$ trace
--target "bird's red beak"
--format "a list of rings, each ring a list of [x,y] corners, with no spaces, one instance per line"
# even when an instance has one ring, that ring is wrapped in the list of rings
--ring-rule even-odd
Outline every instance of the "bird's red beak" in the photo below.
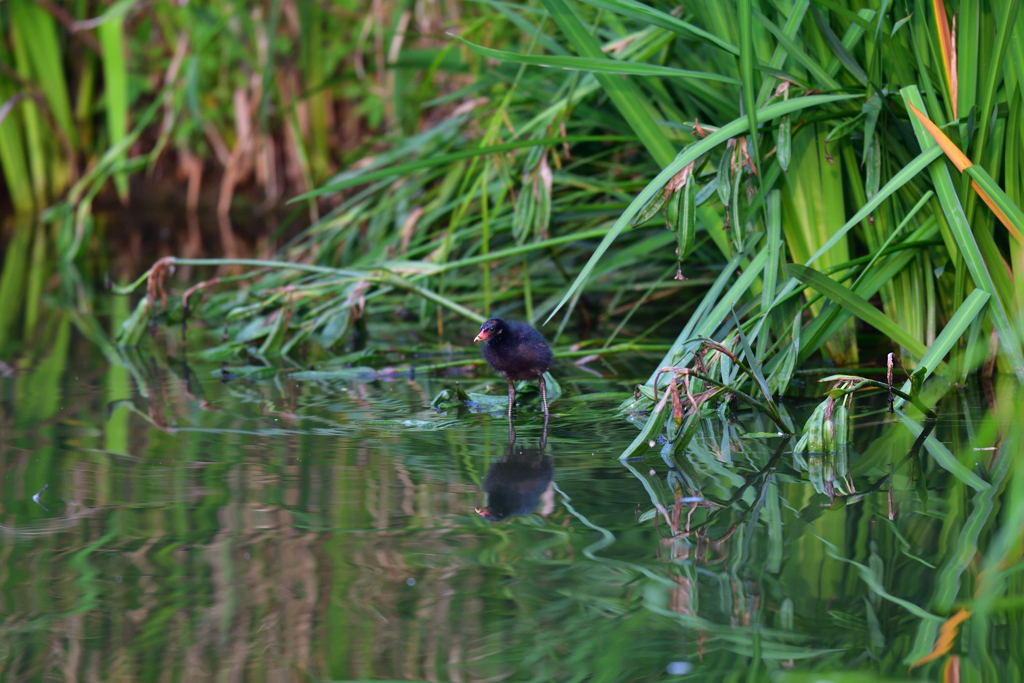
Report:
[[[479,334],[473,339],[474,343],[487,340],[489,338],[489,334],[485,331],[481,330]]]
[[[484,508],[474,508],[475,512],[481,516],[486,516],[489,512],[489,511],[486,507]]]

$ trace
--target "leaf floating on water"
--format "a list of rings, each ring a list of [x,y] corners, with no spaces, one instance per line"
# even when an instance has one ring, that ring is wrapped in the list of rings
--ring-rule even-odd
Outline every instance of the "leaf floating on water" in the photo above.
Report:
[[[441,410],[450,405],[457,405],[466,403],[471,400],[470,396],[463,390],[460,384],[456,381],[454,389],[444,389],[435,396],[430,405],[436,409]]]
[[[430,403],[431,407],[441,410],[445,406],[454,402],[452,394],[448,389],[444,389],[433,398]]]
[[[539,384],[535,381],[528,381],[524,380],[516,383],[516,402],[519,403],[536,401],[539,402]],[[548,403],[550,404],[562,397],[562,391],[560,385],[549,372],[544,373]],[[501,400],[507,403],[507,399],[505,395],[501,393]]]

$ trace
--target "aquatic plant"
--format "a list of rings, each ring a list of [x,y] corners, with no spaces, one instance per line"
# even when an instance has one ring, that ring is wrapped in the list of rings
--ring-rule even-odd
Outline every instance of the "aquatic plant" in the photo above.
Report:
[[[8,194],[18,213],[36,213],[67,198],[75,210],[81,198],[67,197],[68,189],[112,149],[119,148],[111,180],[122,203],[129,200],[129,179],[155,181],[183,178],[187,187],[181,203],[196,212],[201,199],[226,217],[239,191],[268,206],[313,186],[375,147],[378,137],[415,132],[421,103],[455,87],[452,77],[463,72],[440,30],[449,22],[477,20],[472,5],[464,14],[462,3],[378,2],[371,7],[331,6],[305,0],[287,0],[269,3],[147,3],[43,2],[12,0],[0,15],[0,165]],[[143,145],[122,145],[153,103],[161,112],[137,133]],[[237,245],[224,233],[222,248],[230,253]],[[414,74],[419,87],[406,87]]]
[[[908,370],[961,382],[980,366],[1024,377],[1021,313],[1021,145],[1020,42],[1007,30],[983,48],[979,36],[1023,21],[1016,2],[965,9],[971,18],[951,41],[943,3],[853,10],[798,1],[791,11],[753,2],[692,4],[675,14],[621,0],[547,1],[532,6],[482,3],[480,21],[467,21],[436,55],[436,68],[477,74],[462,88],[430,101],[421,127],[294,199],[321,213],[313,225],[279,249],[275,260],[165,258],[148,273],[148,292],[120,333],[120,344],[136,344],[152,319],[228,326],[228,338],[209,357],[289,357],[310,344],[335,351],[372,316],[398,316],[423,338],[451,344],[462,319],[477,322],[494,312],[538,323],[560,319],[546,334],[564,351],[567,338],[586,340],[598,325],[616,325],[611,335],[576,348],[594,355],[636,347],[652,336],[676,338],[629,409],[651,415],[645,432],[657,432],[654,394],[670,390],[682,370],[700,375],[696,356],[709,339],[733,356],[715,367],[723,396],[757,396],[767,410],[789,386],[794,370],[819,353],[842,365],[858,361],[864,333],[884,334]],[[124,148],[113,149],[62,214],[68,243],[80,243],[88,227],[88,201],[105,174],[117,177]],[[166,295],[175,266],[219,269],[178,297]],[[626,324],[640,311],[658,324],[636,331]],[[125,163],[152,164],[154,151]],[[965,180],[954,183],[949,158]],[[622,334],[633,337],[626,346],[613,344]]]
[[[352,326],[326,323],[351,310],[353,287],[364,281],[373,306],[395,301],[396,288],[422,298],[412,309],[421,328],[431,324],[444,339],[444,309],[474,320],[498,306],[539,322],[564,312],[557,339],[573,313],[612,319],[623,310],[623,285],[644,284],[626,315],[657,295],[669,297],[707,286],[704,300],[675,306],[693,312],[660,366],[684,366],[693,355],[686,346],[699,335],[721,340],[736,328],[731,306],[767,375],[785,376],[783,369],[822,351],[840,362],[858,358],[854,318],[893,339],[905,363],[912,368],[955,317],[963,335],[949,346],[952,377],[964,378],[990,336],[998,335],[997,367],[1024,377],[1019,298],[1013,284],[1020,212],[1011,198],[1021,195],[1017,137],[1016,43],[1003,35],[982,60],[973,41],[990,26],[1018,21],[1015,3],[984,11],[958,37],[957,75],[939,48],[945,19],[923,4],[908,16],[819,8],[802,1],[786,16],[752,5],[691,5],[682,17],[625,2],[565,3],[559,0],[535,8],[490,5],[495,17],[525,30],[530,44],[520,53],[478,45],[471,30],[459,35],[468,63],[493,67],[457,96],[465,104],[448,118],[299,198],[341,201],[280,254],[303,268],[257,275],[248,292],[262,303],[232,309],[231,317],[268,322],[287,306],[298,305],[284,335],[335,343]],[[978,189],[998,203],[995,215],[970,185],[953,183],[938,143],[912,109],[927,115],[983,163],[965,171],[983,179]],[[950,118],[957,108],[976,106],[990,124],[977,134],[977,117]],[[988,294],[987,305],[961,310],[974,289]],[[580,298],[589,291],[600,303],[580,313]],[[668,212],[668,233],[656,230],[662,204]],[[669,280],[689,276],[712,272],[715,280]],[[304,268],[338,268],[310,278]],[[951,87],[966,78],[953,108]],[[558,292],[561,274],[573,278],[568,288]],[[601,27],[597,40],[585,21]],[[417,287],[393,286],[404,277]]]

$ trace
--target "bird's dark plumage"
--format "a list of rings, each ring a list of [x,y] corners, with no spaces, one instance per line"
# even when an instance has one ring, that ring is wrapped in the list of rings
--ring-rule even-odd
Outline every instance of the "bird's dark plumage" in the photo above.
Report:
[[[483,356],[493,370],[512,380],[534,380],[540,378],[549,367],[553,359],[552,351],[540,333],[526,323],[504,321],[500,319],[491,319],[484,323],[478,338],[485,341],[482,350]]]
[[[541,334],[526,323],[505,321],[497,317],[484,322],[474,341],[483,341],[482,355],[492,369],[505,377],[509,385],[509,405],[508,414],[511,415],[515,392],[513,382],[523,380],[538,380],[545,417],[548,415],[546,388],[543,377],[553,361],[553,353]]]

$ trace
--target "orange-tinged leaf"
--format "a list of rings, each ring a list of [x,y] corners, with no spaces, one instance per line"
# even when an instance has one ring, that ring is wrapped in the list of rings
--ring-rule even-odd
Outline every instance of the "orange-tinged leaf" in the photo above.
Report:
[[[932,137],[954,164],[961,172],[973,164],[967,156],[925,115],[908,102],[907,105],[916,116]]]
[[[949,28],[946,10],[943,0],[933,0],[933,5],[936,16],[936,20],[943,62],[943,67],[952,101],[952,108],[955,119],[957,116],[957,102],[956,71],[953,67],[955,60],[955,54]]]
[[[1024,238],[1007,216],[994,202],[984,190],[980,187],[976,181],[972,180],[972,187],[980,197],[992,211],[1000,221],[1016,239],[1018,243],[1024,245]]]
[[[965,609],[961,608],[958,612],[944,622],[940,629],[939,635],[936,641],[932,652],[918,660],[911,665],[910,670],[936,659],[948,653],[951,649],[958,632],[960,624],[973,614]]]
[[[907,102],[909,108],[919,120],[923,126],[961,173],[974,164],[933,122],[913,105]],[[976,181],[972,180],[972,186],[975,191],[1006,228],[1016,239],[1020,244],[1024,244],[1024,238],[1013,223],[982,188],[978,185]]]

